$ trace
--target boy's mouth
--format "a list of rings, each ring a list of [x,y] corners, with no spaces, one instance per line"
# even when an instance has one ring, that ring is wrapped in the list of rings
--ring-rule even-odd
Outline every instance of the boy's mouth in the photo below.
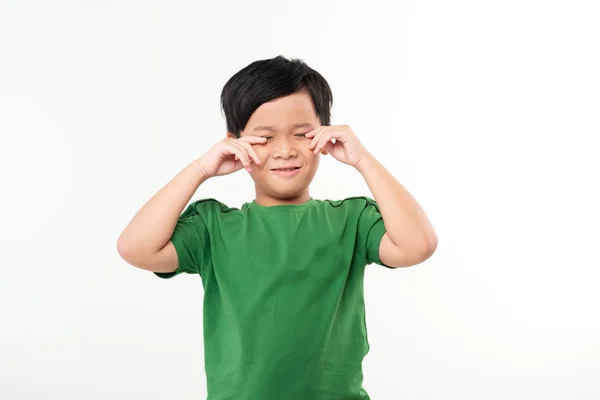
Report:
[[[281,168],[277,168],[271,169],[274,171],[291,171],[301,168],[299,167],[283,167]]]
[[[301,167],[287,167],[283,168],[276,168],[271,170],[277,175],[281,177],[292,177],[298,174]]]

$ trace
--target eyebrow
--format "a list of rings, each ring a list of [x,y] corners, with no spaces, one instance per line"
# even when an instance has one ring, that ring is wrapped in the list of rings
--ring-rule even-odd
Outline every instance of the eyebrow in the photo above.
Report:
[[[264,130],[270,131],[272,132],[276,132],[277,130],[275,127],[271,126],[267,126],[259,125],[253,129],[253,131]],[[304,122],[306,123],[300,123],[292,125],[292,128],[313,128],[313,124],[308,122]]]

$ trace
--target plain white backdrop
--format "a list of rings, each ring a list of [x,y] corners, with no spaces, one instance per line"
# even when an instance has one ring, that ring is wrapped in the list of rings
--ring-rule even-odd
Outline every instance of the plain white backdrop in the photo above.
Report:
[[[203,361],[201,280],[184,274],[167,282],[122,261],[116,250],[117,237],[139,208],[178,172],[226,135],[225,122],[219,107],[220,90],[229,77],[252,61],[281,55],[303,59],[327,78],[334,93],[332,124],[349,124],[364,144],[420,202],[440,236],[435,256],[417,266],[393,271],[374,264],[367,266],[365,288],[370,351],[364,362],[364,386],[373,400],[420,399],[569,399],[600,399],[600,265],[599,244],[600,14],[595,1],[226,1],[12,1],[0,1],[0,172],[1,176],[0,397],[4,399],[202,399],[206,393]],[[317,199],[334,199],[371,194],[359,173],[325,155],[310,192]],[[236,208],[253,199],[254,187],[244,170],[206,182],[191,200],[212,196]]]

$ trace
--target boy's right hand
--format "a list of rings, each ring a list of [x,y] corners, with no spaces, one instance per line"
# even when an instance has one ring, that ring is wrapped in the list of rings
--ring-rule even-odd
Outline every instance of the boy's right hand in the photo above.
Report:
[[[254,136],[247,136],[239,138],[228,136],[208,150],[199,160],[200,165],[206,173],[207,178],[230,174],[244,168],[251,173],[251,163],[254,162],[258,164],[262,162],[251,145],[258,144],[263,144],[268,140],[264,137]]]

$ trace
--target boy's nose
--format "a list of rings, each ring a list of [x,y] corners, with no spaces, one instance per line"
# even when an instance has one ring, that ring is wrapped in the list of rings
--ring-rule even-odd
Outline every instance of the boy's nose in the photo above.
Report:
[[[297,156],[297,151],[294,149],[290,148],[286,148],[279,151],[274,152],[274,157],[279,158],[287,159],[288,158]]]
[[[279,145],[274,151],[274,157],[280,157],[285,159],[293,156],[297,156],[297,152],[295,144],[291,141],[285,139],[280,141]]]

